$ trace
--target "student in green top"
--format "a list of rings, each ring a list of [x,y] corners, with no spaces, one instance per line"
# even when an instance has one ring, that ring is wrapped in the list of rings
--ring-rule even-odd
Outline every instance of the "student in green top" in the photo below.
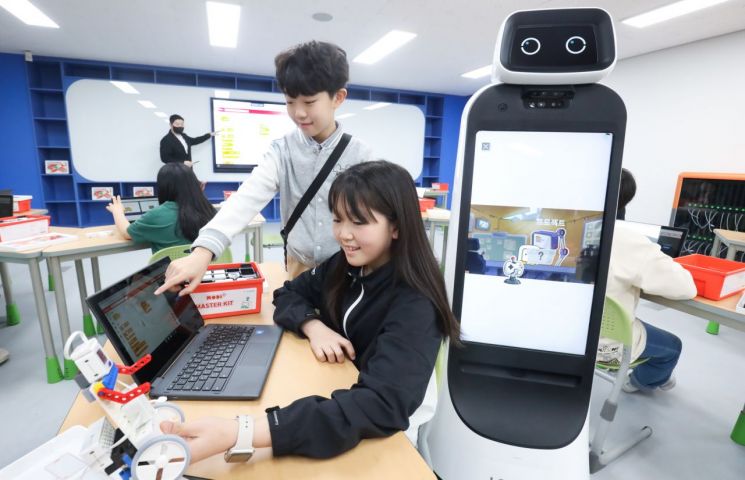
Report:
[[[126,218],[120,198],[116,196],[106,208],[113,216],[117,229],[124,238],[140,243],[150,243],[153,253],[166,247],[191,244],[197,237],[200,229],[214,217],[216,211],[205,197],[200,184],[192,169],[182,163],[168,163],[159,170],[157,177],[158,200],[160,205],[148,212],[131,224]]]

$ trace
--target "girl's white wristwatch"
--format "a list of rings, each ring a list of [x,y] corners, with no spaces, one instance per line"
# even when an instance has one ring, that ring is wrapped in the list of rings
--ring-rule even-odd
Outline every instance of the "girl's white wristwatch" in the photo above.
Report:
[[[240,415],[236,417],[238,422],[238,435],[236,443],[232,448],[225,452],[224,456],[225,462],[235,463],[248,461],[252,456],[255,450],[253,447],[254,423],[253,417],[246,415]]]

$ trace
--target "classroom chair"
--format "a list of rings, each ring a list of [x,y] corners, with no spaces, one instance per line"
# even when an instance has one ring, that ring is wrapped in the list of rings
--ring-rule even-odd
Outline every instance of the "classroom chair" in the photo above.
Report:
[[[637,365],[643,363],[646,359],[630,362],[631,353],[633,317],[627,312],[612,298],[606,296],[604,307],[601,326],[600,336],[619,342],[623,345],[622,358],[619,365],[596,363],[595,375],[612,383],[612,389],[601,410],[596,430],[590,444],[590,472],[594,473],[600,470],[634,446],[652,435],[652,430],[649,426],[645,426],[629,439],[610,449],[605,447],[605,441],[615,417],[622,386],[626,380],[630,370]]]
[[[172,261],[176,259],[188,256],[191,251],[191,245],[180,245],[178,246],[167,247],[158,251],[151,256],[147,264],[151,264],[167,256]],[[232,254],[230,249],[226,248],[219,258],[214,259],[211,263],[232,263]]]

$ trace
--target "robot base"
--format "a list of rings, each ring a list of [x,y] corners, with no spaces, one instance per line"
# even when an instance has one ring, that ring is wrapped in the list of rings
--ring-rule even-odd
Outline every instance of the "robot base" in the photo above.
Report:
[[[443,382],[437,414],[428,427],[424,441],[428,451],[423,453],[431,459],[431,467],[442,480],[472,479],[497,480],[532,480],[542,478],[550,478],[554,480],[581,480],[590,478],[588,455],[589,441],[588,422],[586,421],[580,433],[572,443],[560,449],[534,449],[502,444],[478,435],[467,427],[454,410],[447,387],[447,382]],[[494,412],[503,415],[509,412]]]

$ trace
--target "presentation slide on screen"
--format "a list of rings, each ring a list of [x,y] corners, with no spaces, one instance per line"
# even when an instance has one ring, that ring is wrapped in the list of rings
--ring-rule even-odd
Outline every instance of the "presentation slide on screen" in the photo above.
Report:
[[[257,165],[273,140],[280,138],[293,129],[295,125],[288,115],[285,104],[211,98],[213,130],[221,133],[214,137],[214,165],[216,171],[224,170],[231,171]]]
[[[603,216],[613,135],[605,133],[551,132],[511,132],[479,131],[476,136],[469,228],[469,259],[463,287],[463,302],[461,312],[462,337],[466,341],[580,355],[584,354],[593,296],[597,257],[597,244],[588,240],[598,238]]]

